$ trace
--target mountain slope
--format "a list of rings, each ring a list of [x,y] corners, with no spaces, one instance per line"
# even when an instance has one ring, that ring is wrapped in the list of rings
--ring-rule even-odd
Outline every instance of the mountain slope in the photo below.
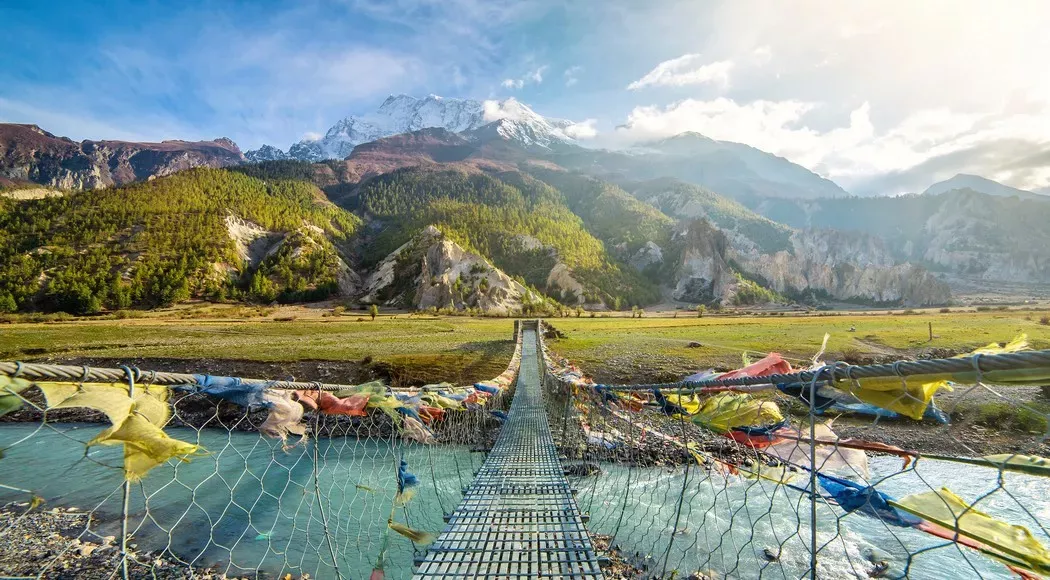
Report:
[[[367,229],[379,232],[365,245],[364,260],[366,265],[376,263],[428,225],[437,226],[447,237],[467,250],[488,258],[503,271],[567,303],[643,304],[656,300],[659,295],[656,287],[629,268],[624,268],[607,251],[605,245],[584,227],[584,221],[567,206],[562,192],[540,181],[515,171],[491,175],[451,170],[436,171],[410,167],[382,175],[363,184],[353,207],[372,220]]]
[[[914,262],[939,272],[989,281],[1050,283],[1050,204],[1040,199],[1021,199],[1017,197],[997,197],[970,190],[955,190],[940,194],[899,196],[891,198],[847,198],[800,201],[777,199],[758,200],[752,208],[773,220],[796,227],[831,228],[839,230],[863,232],[881,237],[897,260]]]
[[[591,233],[617,251],[626,260],[650,241],[665,247],[670,238],[673,220],[651,205],[641,202],[616,185],[586,175],[541,167],[531,167],[528,173],[558,189],[564,197],[567,207],[582,218]]]
[[[93,189],[125,184],[171,174],[196,167],[224,167],[241,163],[245,160],[235,143],[226,138],[203,142],[167,141],[159,143],[142,143],[118,141],[84,141],[80,143],[53,135],[34,125],[0,124],[0,178],[29,181],[39,184],[66,190]]]
[[[1041,199],[1045,201],[1050,201],[1050,197],[1043,196],[1032,192],[1011,187],[989,179],[974,175],[964,174],[958,174],[950,179],[933,184],[924,191],[923,195],[935,195],[955,190],[961,190],[966,189],[998,197],[1009,197],[1014,196],[1024,199]]]
[[[668,215],[684,220],[706,220],[717,228],[717,235],[694,221],[684,229],[678,228],[668,255],[675,264],[675,298],[685,299],[696,294],[697,287],[730,303],[740,302],[747,290],[732,274],[738,273],[781,295],[807,302],[831,300],[876,304],[932,305],[946,303],[950,297],[949,288],[920,268],[899,264],[880,238],[857,232],[817,231],[798,231],[759,215],[740,204],[698,186],[671,179],[625,184],[634,196],[656,206]]]
[[[365,280],[362,301],[421,310],[450,308],[455,309],[475,308],[485,312],[509,313],[528,309],[533,303],[541,302],[542,298],[498,269],[483,257],[463,249],[460,245],[449,239],[436,226],[428,226],[386,257]]]
[[[0,198],[0,305],[5,311],[36,308],[83,312],[139,306],[150,307],[175,303],[192,297],[298,301],[323,298],[353,284],[355,280],[333,243],[343,243],[357,228],[359,219],[327,202],[317,188],[303,181],[263,181],[228,170],[200,168],[126,187],[73,193],[65,196],[22,201]]]
[[[322,138],[311,140],[303,140],[292,145],[286,153],[268,145],[246,154],[250,159],[260,161],[288,158],[306,161],[319,161],[329,159],[343,159],[350,155],[356,146],[391,136],[432,128],[440,128],[452,133],[464,133],[471,139],[486,139],[493,134],[515,141],[524,146],[545,149],[556,143],[573,141],[573,128],[576,124],[572,121],[543,117],[524,104],[512,98],[500,101],[480,101],[469,99],[444,98],[434,95],[421,99],[402,94],[388,97],[374,113],[362,116],[349,116],[333,125]]]
[[[844,196],[849,195],[837,185],[790,161],[740,143],[717,141],[696,133],[685,133],[628,151],[617,151],[586,149],[579,147],[563,148],[551,154],[550,160],[562,166],[614,181],[638,181],[669,177],[696,184],[738,200],[766,197],[801,199]]]
[[[680,219],[691,219],[704,218],[729,235],[735,246],[753,248],[762,253],[773,253],[790,248],[792,229],[757,214],[741,204],[701,187],[671,178],[665,178],[648,181],[623,183],[623,187],[635,197],[656,207],[666,215]]]

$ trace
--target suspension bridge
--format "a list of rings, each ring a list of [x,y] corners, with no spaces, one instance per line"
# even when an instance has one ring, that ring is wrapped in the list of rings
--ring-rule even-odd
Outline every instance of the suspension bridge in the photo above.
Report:
[[[177,569],[194,576],[221,573],[237,577],[386,578],[742,578],[937,577],[1036,577],[1050,573],[1047,521],[1050,480],[1048,408],[1030,397],[1032,386],[1050,383],[1050,351],[1024,351],[1022,342],[985,347],[966,357],[860,366],[832,362],[796,370],[774,354],[728,374],[698,376],[675,383],[607,386],[596,383],[545,347],[542,321],[517,321],[514,328],[515,354],[503,375],[465,388],[445,384],[396,390],[381,384],[343,385],[0,361],[0,575],[18,577],[156,577]],[[983,394],[1011,407],[1010,420],[1026,416],[1028,433],[1009,443],[1009,453],[980,452],[981,434],[952,421],[971,412],[959,403]],[[919,451],[877,439],[886,420],[931,422],[937,449]],[[840,438],[822,416],[831,412],[871,417],[870,423]],[[952,386],[948,408],[937,408],[933,396]]]
[[[508,417],[492,450],[443,531],[420,564],[414,578],[418,580],[449,578],[573,578],[594,580],[603,578],[596,554],[572,490],[565,478],[551,432],[541,392],[541,360],[538,356],[537,323],[525,323],[521,333],[522,355],[515,393]]]

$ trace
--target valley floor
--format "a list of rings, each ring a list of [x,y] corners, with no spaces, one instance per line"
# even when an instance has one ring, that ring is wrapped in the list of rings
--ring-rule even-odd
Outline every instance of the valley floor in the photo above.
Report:
[[[0,359],[102,366],[129,364],[148,369],[255,377],[355,383],[376,378],[386,378],[397,387],[447,381],[463,385],[498,375],[513,352],[512,318],[455,317],[383,312],[373,321],[367,313],[328,307],[255,308],[196,304],[125,319],[99,317],[34,322],[32,317],[11,317],[0,328]],[[949,311],[768,313],[697,316],[689,311],[648,312],[641,318],[631,318],[629,313],[599,313],[549,320],[563,336],[548,341],[550,347],[602,383],[670,382],[706,368],[725,370],[741,366],[745,353],[753,360],[773,350],[802,366],[818,352],[825,333],[831,334],[824,359],[862,363],[955,355],[992,342],[1005,342],[1025,332],[1033,349],[1050,348],[1050,311],[1026,307],[1003,309],[954,308]],[[1006,400],[986,391],[967,392],[959,407],[966,419],[965,428],[953,426],[950,435],[957,443],[1006,450],[1033,431],[1045,432],[1045,415],[1018,413],[1019,403],[1050,412],[1050,402],[1037,386],[1012,388]],[[944,431],[933,425],[883,421],[876,426],[883,441],[937,450]],[[873,426],[869,419],[838,418],[843,435],[861,436]],[[960,393],[942,396],[947,405]]]
[[[0,326],[0,360],[104,360],[142,363],[152,360],[171,371],[197,368],[192,361],[209,361],[205,367],[217,373],[289,374],[306,377],[340,376],[355,377],[360,363],[394,375],[402,383],[441,380],[466,382],[490,377],[501,372],[513,350],[513,319],[382,312],[373,322],[367,312],[317,306],[289,306],[274,308],[199,304],[143,313],[131,318],[97,317],[50,319],[46,317],[8,316]],[[775,350],[798,365],[814,357],[826,333],[831,334],[824,359],[861,363],[958,354],[992,342],[1005,342],[1024,332],[1033,348],[1050,348],[1050,308],[1002,307],[994,309],[957,308],[908,311],[758,312],[703,315],[688,311],[647,312],[642,318],[631,318],[631,312],[604,312],[549,320],[565,337],[549,343],[562,355],[577,363],[601,383],[634,383],[675,380],[705,368],[724,370],[739,367],[745,352],[753,358]]]

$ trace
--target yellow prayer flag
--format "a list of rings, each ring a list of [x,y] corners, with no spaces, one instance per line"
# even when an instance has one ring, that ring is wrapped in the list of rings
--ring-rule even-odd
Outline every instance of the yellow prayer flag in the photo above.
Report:
[[[104,413],[113,425],[88,442],[87,446],[123,444],[124,448],[124,469],[126,478],[133,481],[139,480],[153,468],[173,458],[185,459],[200,450],[198,445],[171,438],[162,430],[170,416],[167,400],[168,388],[159,386],[140,386],[135,388],[134,397],[130,397],[128,385],[119,383],[107,384],[44,383],[35,383],[45,395],[48,409],[61,408],[89,408]]]
[[[1050,551],[1037,540],[1026,527],[998,520],[970,506],[961,498],[946,488],[940,490],[909,495],[890,503],[895,506],[947,529],[982,543],[993,550],[992,556],[999,556],[993,552],[1000,552],[1007,562],[1043,574],[1050,573]]]
[[[727,432],[734,427],[766,425],[780,422],[784,419],[776,402],[756,400],[744,393],[730,393],[726,392],[708,398],[699,409],[692,421],[721,433]]]
[[[19,393],[31,386],[33,383],[25,379],[9,377],[5,375],[0,375],[0,416],[19,410],[23,404],[23,400]]]
[[[690,395],[666,394],[665,397],[670,404],[679,406],[689,415],[694,415],[700,410],[701,406],[699,398],[696,394]]]
[[[900,378],[887,378],[885,379],[865,379],[858,381],[837,381],[833,387],[851,394],[863,401],[884,409],[894,411],[917,420],[921,420],[934,395],[941,389],[953,390],[948,381],[944,380],[929,382],[921,382],[913,378],[905,381]]]

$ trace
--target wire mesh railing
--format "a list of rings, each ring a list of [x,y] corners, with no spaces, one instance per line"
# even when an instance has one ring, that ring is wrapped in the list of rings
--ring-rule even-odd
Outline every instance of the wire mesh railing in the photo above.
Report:
[[[819,361],[800,369],[774,354],[729,373],[702,372],[675,384],[606,386],[594,382],[543,344],[543,402],[568,480],[596,547],[608,556],[601,573],[606,578],[887,578],[1041,577],[1050,573],[1050,462],[1050,405],[1041,386],[1050,383],[1050,351],[1029,351],[1022,338],[956,358],[861,366]],[[347,385],[266,381],[214,376],[0,362],[0,576],[53,578],[180,578],[184,577],[405,578],[464,497],[507,415],[508,392],[521,360],[521,334],[516,324],[517,349],[508,370],[496,379],[461,388],[446,384],[395,390],[381,384]]]
[[[655,385],[600,385],[544,345],[546,402],[550,421],[582,510],[591,513],[590,528],[600,546],[606,546],[616,571],[606,570],[606,577],[697,578],[916,578],[1041,577],[1050,573],[1050,499],[1049,401],[1040,386],[1050,384],[1050,351],[1027,351],[1022,337],[1008,344],[996,344],[959,358],[860,366],[819,362],[798,370],[775,353],[729,373],[702,372],[680,382]]]
[[[201,375],[0,362],[0,576],[55,578],[171,578],[200,577],[309,578],[410,577],[414,562],[458,503],[498,432],[520,359],[520,339],[509,367],[500,377],[465,387],[443,384],[394,390],[379,382],[351,385],[270,381]]]

